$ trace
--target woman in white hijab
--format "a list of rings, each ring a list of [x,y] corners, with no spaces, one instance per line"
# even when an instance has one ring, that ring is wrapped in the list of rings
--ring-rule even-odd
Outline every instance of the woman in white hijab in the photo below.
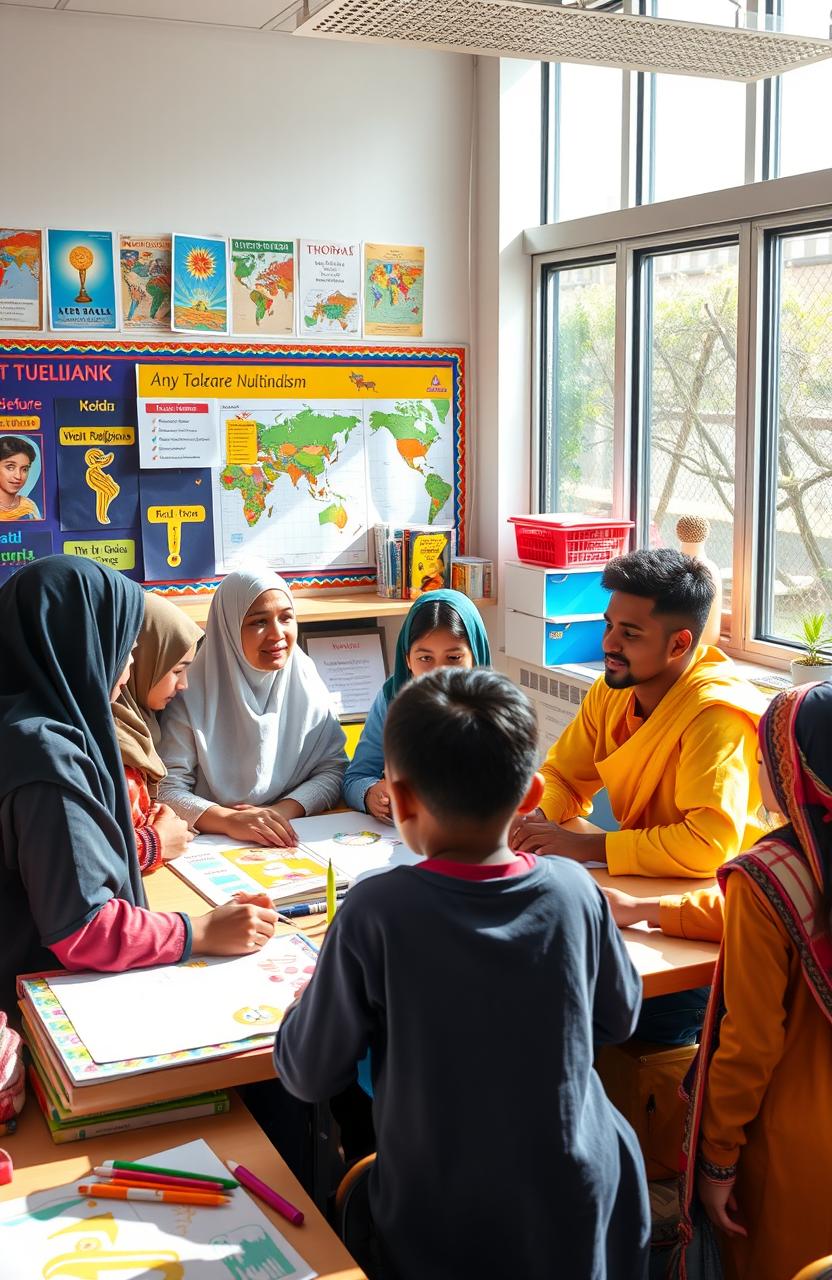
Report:
[[[163,719],[160,752],[169,772],[160,785],[159,797],[198,831],[279,847],[296,842],[291,819],[327,810],[339,801],[346,760],[343,731],[332,711],[329,695],[310,658],[297,647],[297,623],[289,586],[271,570],[259,568],[227,574],[212,600],[204,641],[190,670],[188,690],[172,703]]]

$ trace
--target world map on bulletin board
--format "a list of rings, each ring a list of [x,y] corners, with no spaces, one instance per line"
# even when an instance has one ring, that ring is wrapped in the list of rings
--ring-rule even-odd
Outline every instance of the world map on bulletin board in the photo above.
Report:
[[[349,587],[374,584],[373,524],[455,525],[462,552],[465,522],[465,349],[460,347],[276,346],[205,343],[20,340],[0,344],[0,582],[22,564],[57,550],[91,557],[149,584],[177,592],[213,588],[219,576],[257,556],[298,586]]]

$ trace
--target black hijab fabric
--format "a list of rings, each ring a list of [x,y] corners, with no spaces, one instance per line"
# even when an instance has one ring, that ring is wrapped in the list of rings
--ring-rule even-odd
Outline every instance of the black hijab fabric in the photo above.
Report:
[[[110,832],[113,818],[119,832],[108,840],[109,858],[117,858],[131,884],[137,905],[145,902],[136,855],[130,808],[109,696],[130,655],[143,619],[144,604],[142,587],[106,567],[78,557],[54,555],[19,570],[0,590],[0,805],[19,788],[32,784],[55,786],[78,796],[94,813],[103,809]],[[7,867],[17,862],[16,851],[4,847],[0,852]]]

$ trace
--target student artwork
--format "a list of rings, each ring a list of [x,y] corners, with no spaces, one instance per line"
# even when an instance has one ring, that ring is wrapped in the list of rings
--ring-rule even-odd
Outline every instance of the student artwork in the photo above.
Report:
[[[421,337],[423,332],[424,294],[424,248],[417,246],[402,246],[368,243],[364,247],[364,332],[367,336]]]
[[[125,400],[61,398],[55,402],[56,418],[57,461],[61,530],[86,530],[101,527],[129,528],[137,524],[139,511],[138,460],[134,408]]]
[[[217,1207],[198,1207],[138,1200],[106,1199],[83,1193],[78,1188],[91,1180],[87,1174],[79,1180],[0,1205],[0,1227],[8,1247],[3,1273],[4,1280],[29,1280],[35,1276],[102,1280],[116,1274],[123,1280],[241,1280],[259,1276],[275,1280],[311,1280],[315,1273],[240,1186],[233,1192],[228,1203]],[[147,1156],[145,1162],[218,1178],[229,1172],[205,1141],[199,1140]]]
[[[119,246],[122,328],[128,330],[171,332],[171,258],[172,248],[170,236],[147,237],[121,236]]]
[[[232,847],[221,838],[198,836],[181,857],[171,861],[168,865],[212,904],[221,905],[231,900],[236,893],[267,893],[277,905],[317,896],[325,887],[327,863],[306,848],[265,848],[261,846]],[[342,878],[341,887],[346,883]]]
[[[361,830],[363,831],[339,832],[332,836],[333,841],[337,844],[356,847],[360,847],[375,844],[383,837],[377,832]],[[402,842],[396,840],[391,840],[390,844],[397,844]]]
[[[140,498],[144,559],[145,581],[192,580],[214,577],[214,553],[213,512],[210,471],[206,468],[197,470],[162,470],[150,472],[142,471],[140,477]]]
[[[105,231],[48,230],[46,234],[49,275],[49,326],[53,329],[115,330],[118,326],[115,287],[113,234]]]
[[[361,253],[359,243],[346,243],[321,240],[301,240],[299,254],[299,303],[301,310],[300,330],[304,335],[319,334],[330,336],[358,336],[360,331]]]
[[[227,246],[225,239],[174,234],[172,238],[173,282],[173,330],[179,332],[197,332],[226,333],[228,329]]]
[[[0,329],[37,330],[42,329],[42,240],[40,230],[28,230],[0,228]]]
[[[295,264],[294,263],[294,240],[259,240],[231,239],[231,283],[233,331],[238,334],[286,335],[294,331]]]
[[[399,866],[417,865],[421,860],[398,836],[394,827],[378,822],[366,813],[347,812],[293,820],[293,826],[304,845],[323,863],[331,861],[337,872],[349,882]]]
[[[0,522],[39,521],[44,519],[43,437],[38,433],[21,434],[0,432]]]

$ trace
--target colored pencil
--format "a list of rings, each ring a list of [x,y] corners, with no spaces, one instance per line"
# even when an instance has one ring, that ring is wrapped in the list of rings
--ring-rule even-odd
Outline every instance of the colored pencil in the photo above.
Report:
[[[109,1170],[117,1170],[139,1172],[210,1182],[225,1188],[235,1188],[240,1184],[233,1179],[213,1175],[181,1170],[153,1165],[142,1162],[131,1162],[115,1160],[106,1160],[101,1162],[101,1166]]]
[[[326,917],[327,925],[331,924],[335,914],[336,908],[336,880],[334,868],[331,860],[329,860],[326,881]]]
[[[302,1225],[304,1218],[303,1211],[293,1205],[249,1170],[243,1166],[232,1160],[226,1160],[226,1164],[230,1171],[238,1178],[242,1185],[250,1190],[294,1225]]]
[[[134,1186],[151,1185],[157,1189],[186,1190],[218,1194],[225,1191],[217,1182],[194,1178],[184,1178],[148,1173],[141,1171],[114,1170],[104,1167],[95,1167],[93,1171],[97,1177],[121,1185],[130,1185]]]
[[[113,1183],[85,1183],[78,1186],[79,1193],[88,1197],[118,1200],[131,1200],[149,1202],[175,1204],[188,1204],[205,1207],[226,1205],[231,1201],[228,1195],[157,1189],[120,1186]]]

